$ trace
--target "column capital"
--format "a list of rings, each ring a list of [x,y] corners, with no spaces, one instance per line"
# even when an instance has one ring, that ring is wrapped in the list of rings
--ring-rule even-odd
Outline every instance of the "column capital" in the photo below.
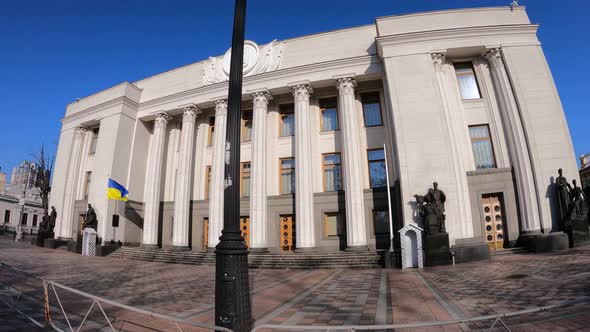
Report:
[[[272,100],[272,96],[268,90],[264,89],[265,90],[261,90],[250,93],[253,101],[253,105],[255,108],[258,107],[265,107],[267,106],[269,101]]]
[[[79,126],[75,128],[74,133],[77,136],[81,136],[85,134],[88,130],[88,128],[81,126]]]
[[[227,99],[219,99],[214,101],[215,109],[215,114],[218,115],[227,115],[228,103]]]
[[[155,128],[165,128],[168,122],[171,118],[168,114],[164,112],[159,112],[161,113],[156,114],[155,121],[154,119],[155,124]]]
[[[442,53],[432,53],[431,55],[434,66],[435,64],[435,68],[438,72],[440,70],[442,65],[446,63],[446,54]]]
[[[308,100],[310,95],[313,91],[313,89],[309,81],[305,81],[303,82],[299,82],[291,84],[290,85],[294,97],[296,101],[299,100]]]
[[[499,67],[503,65],[502,54],[501,48],[493,48],[486,53],[484,54],[484,58],[488,60],[488,61],[492,67]]]
[[[340,94],[354,94],[354,89],[357,85],[356,81],[354,77],[342,77],[337,80],[337,90],[338,88]]]
[[[189,105],[180,106],[180,109],[184,110],[183,111],[183,123],[194,123],[196,119],[196,118],[201,112],[201,110],[194,104],[187,104]]]

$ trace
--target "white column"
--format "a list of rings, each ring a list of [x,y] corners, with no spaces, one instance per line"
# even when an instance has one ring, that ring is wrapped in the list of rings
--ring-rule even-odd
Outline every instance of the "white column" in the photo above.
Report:
[[[86,164],[88,157],[90,147],[94,138],[94,132],[91,130],[87,130],[84,136],[81,153],[81,159],[78,176],[78,182],[76,192],[76,199],[81,200],[85,199],[84,195],[85,193],[86,181],[87,181],[85,172],[86,168]]]
[[[224,201],[224,166],[227,117],[227,100],[223,99],[215,101],[215,128],[213,140],[213,157],[211,171],[211,175],[209,190],[209,223],[208,248],[215,248],[219,241],[223,227],[223,221],[224,215],[223,211]]]
[[[146,172],[144,198],[145,202],[144,209],[143,236],[142,247],[157,247],[158,233],[158,222],[160,202],[160,192],[161,176],[163,164],[163,158],[166,128],[168,120],[171,118],[165,113],[161,113],[155,116],[154,127],[150,147],[149,157]]]
[[[193,158],[194,151],[193,146],[194,146],[195,126],[196,117],[200,112],[196,106],[191,105],[183,108],[184,112],[183,116],[178,166],[175,183],[173,239],[172,243],[175,248],[183,250],[188,249],[190,213],[191,187],[194,161]]]
[[[268,175],[266,171],[266,139],[267,141],[266,119],[269,100],[272,98],[268,90],[256,92],[252,94],[253,104],[253,127],[252,148],[251,171],[250,215],[251,235],[250,244],[251,250],[266,250],[267,246],[267,203],[266,178]]]
[[[512,91],[510,80],[507,74],[502,57],[501,49],[493,49],[485,54],[485,58],[489,61],[494,85],[496,89],[497,100],[499,105],[504,126],[506,130],[506,138],[508,142],[510,158],[514,173],[519,202],[518,207],[519,208],[523,234],[539,234],[541,228],[538,204],[532,168],[526,135],[523,128],[521,116]]]
[[[84,136],[88,129],[81,127],[77,127],[74,132],[72,148],[67,172],[65,193],[64,191],[63,211],[61,211],[62,217],[57,219],[61,225],[58,236],[63,239],[72,239],[74,231],[73,229],[74,221],[74,207],[76,196],[76,191],[77,187],[81,157],[82,148]]]
[[[355,98],[354,89],[356,82],[352,77],[338,79],[337,86],[339,92],[338,101],[342,147],[343,180],[345,196],[347,245],[349,250],[360,249],[366,249],[367,245],[364,202],[362,164],[366,159],[361,150],[359,127],[357,112],[355,105]]]
[[[292,88],[294,99],[295,133],[295,207],[296,233],[296,246],[297,250],[302,251],[309,250],[315,247],[315,230],[313,200],[312,165],[312,157],[311,128],[309,104],[310,94],[312,90],[310,83],[296,84]]]
[[[465,160],[470,157],[465,155],[464,150],[469,146],[469,142],[466,142],[466,127],[465,122],[461,115],[463,108],[453,108],[448,98],[452,95],[448,92],[447,87],[449,81],[446,76],[448,73],[443,66],[447,66],[444,54],[438,53],[432,55],[437,82],[443,105],[443,110],[448,134],[449,132],[451,156],[453,160],[453,165],[449,165],[453,170],[457,195],[456,201],[459,211],[460,220],[447,222],[447,228],[457,224],[460,226],[460,236],[453,235],[453,238],[469,238],[473,237],[473,227],[468,184],[465,165]]]

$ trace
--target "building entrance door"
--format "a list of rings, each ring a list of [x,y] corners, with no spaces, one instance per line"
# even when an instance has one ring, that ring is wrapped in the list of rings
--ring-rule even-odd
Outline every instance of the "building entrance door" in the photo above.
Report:
[[[281,251],[294,251],[295,247],[295,225],[293,215],[280,215],[280,243]]]
[[[250,232],[249,225],[249,220],[250,222],[249,216],[244,216],[240,217],[240,228],[241,234],[244,239],[245,244],[246,244],[248,248],[250,244],[249,237]]]
[[[504,235],[503,231],[504,229],[504,217],[502,205],[501,194],[490,194],[488,195],[483,195],[482,200],[482,204],[484,220],[484,231],[487,243],[491,250],[503,249]]]
[[[209,221],[208,217],[204,217],[206,218],[203,218],[203,242],[202,246],[203,250],[207,250],[208,242],[208,231]]]

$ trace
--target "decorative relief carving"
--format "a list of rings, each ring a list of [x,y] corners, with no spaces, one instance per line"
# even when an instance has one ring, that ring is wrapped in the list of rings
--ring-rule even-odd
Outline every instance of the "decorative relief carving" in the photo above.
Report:
[[[266,72],[277,70],[279,68],[282,58],[284,43],[274,40],[270,43],[260,47],[254,42],[248,40],[244,42],[244,50],[243,73],[244,77]],[[203,84],[206,85],[226,81],[229,79],[229,70],[231,55],[231,48],[223,56],[215,57],[210,57],[203,70],[202,79]]]
[[[341,78],[337,80],[337,87],[339,91],[339,94],[343,95],[346,94],[354,94],[354,89],[356,86],[356,81],[354,78],[350,77],[344,77],[346,78]]]
[[[202,113],[196,105],[190,105],[182,108],[184,113],[183,114],[183,123],[194,123],[198,114]]]
[[[157,128],[166,128],[166,126],[171,117],[169,116],[165,113],[158,113],[154,121],[155,121],[154,127]]]
[[[254,108],[265,107],[267,107],[268,103],[272,98],[272,95],[266,90],[264,91],[260,91],[252,93],[253,105]]]
[[[484,56],[488,61],[492,67],[499,67],[503,65],[502,54],[501,49],[499,48],[494,48],[487,52]]]
[[[215,108],[215,114],[216,116],[223,115],[227,115],[228,103],[227,99],[219,99],[214,102]]]
[[[313,90],[310,84],[298,84],[293,86],[292,85],[292,90],[295,101],[308,100],[310,95],[313,91]]]

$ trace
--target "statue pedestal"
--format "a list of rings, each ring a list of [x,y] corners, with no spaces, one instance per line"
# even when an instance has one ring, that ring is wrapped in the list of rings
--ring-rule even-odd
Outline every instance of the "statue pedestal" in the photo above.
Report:
[[[448,265],[452,264],[451,254],[449,248],[449,237],[448,233],[436,233],[434,234],[430,234],[425,236],[423,245],[424,255],[424,265],[427,266]]]
[[[572,228],[571,232],[567,232],[569,241],[569,247],[572,248],[578,246],[582,244],[590,241],[590,235],[589,228],[588,217],[579,217],[572,219]]]

